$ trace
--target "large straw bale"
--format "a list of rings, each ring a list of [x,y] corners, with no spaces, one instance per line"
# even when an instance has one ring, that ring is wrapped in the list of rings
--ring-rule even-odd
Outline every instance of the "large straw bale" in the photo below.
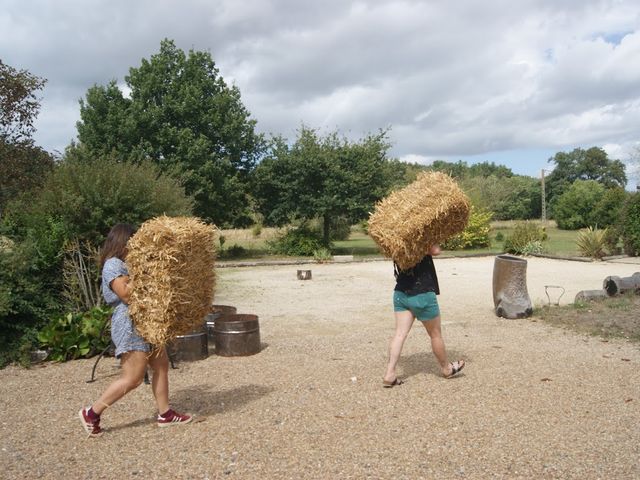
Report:
[[[393,259],[401,269],[407,269],[416,265],[428,252],[431,245],[441,243],[464,230],[468,222],[470,207],[468,198],[449,175],[438,172],[424,172],[419,174],[416,180],[404,188],[392,193],[377,204],[368,222],[368,232],[381,249],[384,255]]]
[[[129,305],[130,315],[142,337],[153,345],[162,346],[178,335],[184,335],[203,325],[205,316],[210,312],[215,284],[215,245],[217,230],[215,226],[206,224],[195,218],[161,216],[145,222],[129,241],[127,259],[132,288]]]

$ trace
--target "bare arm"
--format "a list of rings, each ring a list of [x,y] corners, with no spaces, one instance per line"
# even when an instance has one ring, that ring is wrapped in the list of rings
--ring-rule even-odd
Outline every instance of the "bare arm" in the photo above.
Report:
[[[125,304],[129,303],[131,288],[129,281],[129,276],[119,276],[111,282],[110,286],[112,290]]]

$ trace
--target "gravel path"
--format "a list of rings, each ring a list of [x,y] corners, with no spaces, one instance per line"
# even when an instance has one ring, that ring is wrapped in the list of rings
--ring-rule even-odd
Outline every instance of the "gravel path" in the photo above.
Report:
[[[76,417],[78,409],[92,400],[119,374],[114,358],[100,361],[96,383],[87,384],[93,359],[60,364],[47,364],[27,370],[11,367],[0,371],[0,476],[4,478],[239,478],[344,479],[493,478],[640,479],[640,351],[637,344],[582,336],[529,319],[507,320],[494,317],[492,298],[493,257],[435,260],[440,278],[444,336],[451,359],[466,358],[467,366],[460,376],[449,381],[441,378],[421,326],[415,325],[405,345],[399,371],[406,384],[392,389],[381,389],[388,340],[393,331],[391,300],[393,281],[391,262],[220,269],[216,303],[237,306],[238,312],[258,314],[264,347],[260,354],[241,358],[210,357],[199,362],[183,363],[170,372],[173,406],[196,414],[197,424],[159,430],[153,423],[154,411],[150,388],[143,385],[103,414],[104,437],[87,439]],[[639,265],[615,263],[585,263],[533,258],[528,263],[528,288],[534,304],[547,303],[544,285],[561,285],[567,290],[560,303],[571,303],[578,290],[599,288],[607,275],[628,276],[640,269]],[[296,280],[296,268],[313,269],[312,281]]]

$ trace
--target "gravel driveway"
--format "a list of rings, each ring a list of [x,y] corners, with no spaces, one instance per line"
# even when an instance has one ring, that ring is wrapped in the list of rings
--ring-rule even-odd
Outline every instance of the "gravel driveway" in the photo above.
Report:
[[[493,257],[436,259],[442,293],[440,297],[444,336],[451,359],[464,358],[468,365],[458,378],[442,380],[422,327],[415,324],[403,351],[398,374],[407,383],[391,389],[381,389],[388,340],[393,332],[391,298],[393,271],[390,261],[298,266],[279,266],[220,269],[215,303],[237,306],[238,312],[258,314],[264,348],[255,356],[230,358],[212,356],[199,362],[181,363],[170,374],[172,403],[177,409],[192,412],[198,420],[195,424],[165,429],[156,428],[150,387],[143,385],[103,414],[104,437],[88,439],[76,417],[78,409],[93,400],[119,374],[114,358],[105,358],[98,366],[96,383],[85,383],[91,372],[93,359],[39,366],[26,370],[13,366],[0,371],[0,476],[4,478],[163,478],[420,479],[493,478],[640,479],[640,352],[638,345],[619,340],[605,341],[554,328],[532,319],[507,320],[494,317],[492,298]],[[579,290],[599,288],[607,275],[628,276],[640,269],[639,265],[607,262],[589,263],[530,258],[527,277],[530,297],[537,306],[547,302],[544,285],[560,285],[566,290],[559,303],[571,303]],[[297,268],[313,270],[311,281],[296,280]]]

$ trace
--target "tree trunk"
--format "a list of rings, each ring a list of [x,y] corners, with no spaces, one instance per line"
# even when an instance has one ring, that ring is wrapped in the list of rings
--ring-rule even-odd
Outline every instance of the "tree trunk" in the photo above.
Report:
[[[601,300],[608,297],[607,292],[603,289],[599,290],[585,290],[578,292],[575,298],[574,303],[590,301],[594,301]]]
[[[603,282],[603,288],[609,296],[613,296],[623,294],[629,291],[635,291],[636,293],[640,293],[640,272],[635,272],[632,276],[628,277],[610,276],[605,278]]]
[[[323,242],[324,246],[328,248],[330,244],[330,218],[329,214],[325,213],[323,216]]]
[[[533,311],[532,304],[527,291],[526,276],[527,261],[523,259],[507,255],[499,255],[495,258],[493,277],[493,296],[496,316],[511,319],[529,317]]]

